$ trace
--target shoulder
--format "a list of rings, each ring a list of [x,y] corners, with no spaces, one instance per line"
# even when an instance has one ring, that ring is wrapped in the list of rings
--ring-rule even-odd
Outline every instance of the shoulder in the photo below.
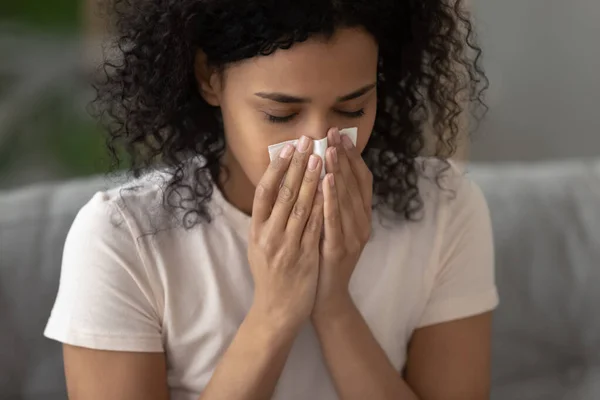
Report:
[[[489,218],[489,213],[486,200],[480,188],[468,175],[466,165],[452,160],[442,160],[430,157],[420,157],[415,160],[416,169],[418,176],[417,187],[420,206],[415,213],[414,220],[409,221],[397,220],[397,224],[408,227],[412,230],[427,231],[428,235],[432,234],[431,230],[440,231],[451,228],[451,225],[460,224],[460,220],[472,218],[479,219],[484,222]],[[387,209],[382,209],[380,215],[380,219],[388,221],[394,219]]]
[[[424,164],[425,168],[434,168],[425,172],[422,184],[425,213],[429,213],[432,217],[425,217],[432,229],[429,238],[431,245],[432,256],[426,274],[430,292],[427,309],[424,313],[419,325],[424,326],[479,314],[494,309],[498,303],[498,295],[495,287],[494,270],[494,253],[493,238],[490,214],[484,195],[478,185],[467,176],[465,166],[451,161],[440,166],[437,161],[427,160]],[[435,180],[427,176],[433,171],[437,171]]]
[[[157,231],[164,214],[161,210],[162,200],[162,183],[158,181],[159,176],[146,176],[136,180],[130,180],[108,190],[96,192],[92,197],[78,212],[70,228],[65,241],[62,260],[62,277],[66,282],[70,277],[87,276],[89,281],[96,280],[118,281],[129,285],[129,276],[142,277],[136,281],[148,287],[148,279],[155,277],[155,266],[153,262],[155,250],[152,240],[152,233]]]
[[[463,251],[485,251],[489,257],[492,253],[492,232],[490,215],[487,203],[483,193],[478,185],[468,176],[466,165],[453,161],[442,161],[434,159],[422,159],[420,167],[422,172],[420,180],[420,192],[423,202],[424,219],[434,231],[436,251],[442,260],[453,253]]]
[[[63,256],[63,268],[70,266],[93,265],[105,267],[112,265],[124,265],[128,268],[144,268],[139,239],[143,236],[152,224],[148,223],[148,215],[156,213],[161,203],[161,186],[157,180],[157,176],[149,176],[126,182],[107,190],[96,192],[92,197],[78,212],[72,224],[66,239]],[[89,263],[90,257],[94,257],[96,261],[102,260],[102,262]]]
[[[473,213],[487,213],[487,204],[484,196],[478,185],[468,176],[466,166],[462,163],[451,160],[442,160],[431,158],[418,158],[417,163],[419,174],[419,193],[422,199],[425,213],[432,212],[443,217],[458,218],[457,211],[462,215]]]
[[[165,189],[168,182],[168,176],[159,172],[154,172],[135,179],[125,181],[107,190],[96,192],[92,197],[79,211],[72,226],[71,231],[77,230],[78,234],[92,233],[97,236],[120,234],[121,235],[128,234],[132,236],[142,236],[158,229],[169,219],[163,207]]]
[[[63,252],[59,290],[45,333],[50,338],[76,346],[103,350],[157,352],[162,350],[160,327],[163,316],[163,298],[160,279],[152,261],[152,247],[142,239],[142,231],[138,222],[138,217],[155,205],[159,190],[149,179],[123,184],[113,189],[96,193],[92,198],[78,213],[67,236]]]
[[[490,215],[486,200],[480,188],[466,173],[466,166],[454,161],[446,161],[433,158],[418,158],[416,162],[418,174],[418,187],[421,206],[413,221],[395,219],[386,211],[378,210],[378,217],[374,222],[374,229],[385,232],[389,238],[386,242],[393,243],[397,241],[410,242],[413,249],[421,254],[427,254],[428,269],[433,270],[439,269],[445,260],[459,253],[478,253],[481,257],[486,258],[485,264],[489,266],[493,253],[493,241]]]

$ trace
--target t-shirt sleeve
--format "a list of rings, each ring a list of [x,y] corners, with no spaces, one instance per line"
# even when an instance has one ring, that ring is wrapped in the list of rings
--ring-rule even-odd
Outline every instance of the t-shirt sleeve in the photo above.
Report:
[[[430,296],[419,324],[421,327],[477,315],[494,309],[498,304],[498,296],[495,284],[494,271],[494,251],[490,215],[484,196],[477,184],[463,177],[454,195],[447,199],[442,211],[442,228],[440,232],[438,264],[434,266],[433,284]]]
[[[115,202],[103,193],[98,193],[79,212],[67,236],[64,248],[59,289],[53,309],[44,333],[46,337],[71,345],[101,350],[144,352],[162,352],[161,324],[155,303],[147,269],[140,255],[137,236],[132,233],[129,222]]]

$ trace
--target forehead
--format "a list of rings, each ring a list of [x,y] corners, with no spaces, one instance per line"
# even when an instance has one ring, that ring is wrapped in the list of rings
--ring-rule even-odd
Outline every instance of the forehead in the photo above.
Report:
[[[227,82],[236,85],[243,85],[250,92],[270,90],[309,96],[316,95],[320,92],[336,95],[340,95],[371,83],[375,80],[377,72],[378,48],[374,38],[365,30],[357,28],[338,30],[335,35],[328,39],[316,37],[302,43],[297,43],[287,50],[279,50],[268,56],[259,56],[234,65],[227,70]]]

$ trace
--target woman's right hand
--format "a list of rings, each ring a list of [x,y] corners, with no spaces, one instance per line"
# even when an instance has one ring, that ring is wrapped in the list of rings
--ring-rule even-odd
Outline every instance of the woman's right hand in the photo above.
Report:
[[[253,204],[251,232],[249,238],[248,257],[255,284],[255,290],[252,311],[268,322],[284,328],[296,329],[310,317],[315,301],[319,272],[319,243],[323,221],[323,196],[318,189],[322,160],[317,156],[312,155],[312,141],[305,136],[299,141],[297,149],[288,144],[271,163],[257,186]]]

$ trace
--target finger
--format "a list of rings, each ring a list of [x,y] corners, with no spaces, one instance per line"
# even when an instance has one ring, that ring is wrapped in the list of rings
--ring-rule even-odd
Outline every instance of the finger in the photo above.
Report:
[[[348,136],[343,136],[341,139],[348,161],[358,185],[361,196],[366,213],[370,216],[372,211],[373,176],[357,148],[354,145]]]
[[[323,181],[324,207],[324,242],[327,247],[341,246],[344,242],[343,237],[343,231],[339,206],[338,194],[334,174],[328,173]]]
[[[324,197],[322,192],[317,192],[314,197],[311,214],[303,233],[301,241],[301,247],[309,251],[318,249],[324,221]]]
[[[345,145],[342,145],[342,141],[338,129],[336,128],[330,130],[331,140],[336,145],[340,173],[349,196],[348,201],[350,202],[356,222],[359,227],[364,227],[368,220],[368,214],[366,213],[360,186],[351,167],[349,158],[346,151]]]
[[[302,183],[308,161],[308,157],[311,153],[312,141],[304,135],[300,140],[294,153],[283,183],[280,188],[270,217],[270,222],[277,231],[281,231],[285,230],[290,214],[295,203]]]
[[[340,170],[338,149],[334,147],[329,147],[327,153],[328,171],[330,171],[334,177],[335,192],[338,200],[339,216],[342,232],[344,235],[349,234],[356,230],[354,210],[351,201],[347,200],[352,196],[348,192]]]
[[[301,185],[298,196],[289,217],[286,228],[286,235],[289,235],[294,241],[300,242],[307,222],[309,218],[317,189],[320,176],[322,162],[319,156],[315,155],[310,155]]]
[[[290,161],[294,152],[294,147],[288,144],[282,148],[277,157],[275,157],[268,167],[257,186],[255,192],[252,213],[252,221],[256,223],[264,222],[268,220],[272,211],[273,203],[280,187],[280,183],[289,167]]]

